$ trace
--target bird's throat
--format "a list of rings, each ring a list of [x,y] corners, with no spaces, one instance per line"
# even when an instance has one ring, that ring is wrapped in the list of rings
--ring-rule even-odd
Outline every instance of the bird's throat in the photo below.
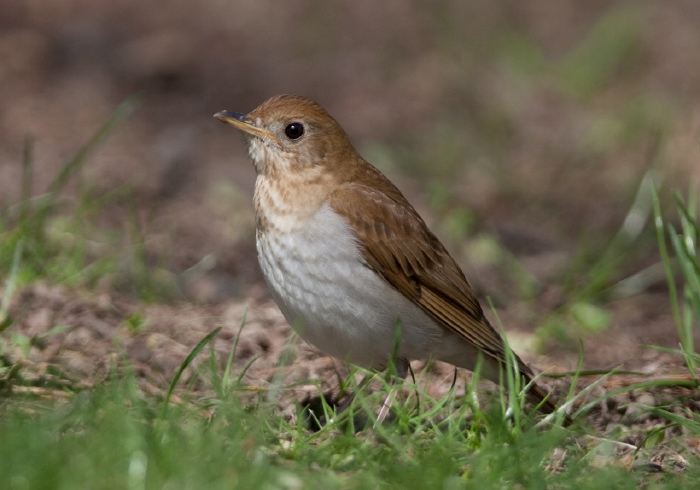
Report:
[[[331,191],[330,185],[312,172],[286,174],[284,179],[280,179],[264,174],[258,174],[256,181],[254,201],[256,217],[256,226],[259,233],[272,232],[289,233],[303,227],[307,220],[314,216],[326,201]]]

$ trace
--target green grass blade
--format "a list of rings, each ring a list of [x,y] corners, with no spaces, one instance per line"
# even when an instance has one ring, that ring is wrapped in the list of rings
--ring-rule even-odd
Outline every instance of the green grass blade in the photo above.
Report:
[[[48,189],[48,202],[49,206],[54,204],[57,196],[65,186],[71,176],[75,174],[83,165],[86,160],[104,141],[118,126],[121,122],[131,114],[140,103],[142,98],[139,94],[129,98],[119,105],[107,121],[78,152],[75,156],[64,165],[58,175],[50,185]]]
[[[24,240],[21,238],[17,243],[15,247],[12,264],[7,279],[2,301],[0,304],[0,332],[11,324],[8,314],[9,304],[16,288],[18,271],[22,255]]]
[[[683,427],[694,434],[700,435],[700,422],[673,412],[656,407],[643,405],[646,409],[654,414],[665,418],[670,421]]]
[[[32,190],[32,177],[33,157],[34,141],[31,137],[27,137],[25,141],[22,164],[23,169],[22,182],[22,200],[20,206],[19,220],[20,226],[23,228],[27,226],[30,221],[29,217],[31,213],[32,199],[31,200]],[[28,230],[22,229],[22,236],[26,236]]]
[[[672,260],[669,254],[666,241],[665,229],[657,188],[653,186],[651,187],[654,218],[658,246],[666,276],[669,293],[672,312],[675,323],[679,331],[679,336],[681,333],[680,326],[683,324],[680,311],[678,293],[675,280]]]
[[[221,327],[218,327],[201,340],[190,353],[180,366],[176,374],[170,384],[164,401],[161,417],[164,418],[168,407],[171,396],[185,369],[190,365],[193,360],[206,345],[221,331]]]
[[[248,310],[248,305],[246,305],[240,325],[239,330],[236,336],[228,357],[225,368],[224,373],[222,377],[222,381],[223,387],[228,387],[231,377],[231,371],[235,357],[235,355],[241,336],[244,327],[245,327],[247,318]]]

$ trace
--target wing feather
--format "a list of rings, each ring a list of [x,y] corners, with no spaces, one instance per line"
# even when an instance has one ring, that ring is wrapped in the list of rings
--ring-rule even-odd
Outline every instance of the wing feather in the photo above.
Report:
[[[397,201],[396,197],[369,186],[349,182],[330,195],[329,203],[333,209],[344,217],[355,231],[364,258],[368,266],[380,274],[403,295],[417,303],[426,313],[487,353],[503,361],[503,342],[500,336],[487,321],[470,285],[458,265],[403,196]],[[362,203],[362,207],[348,207],[349,202]]]
[[[485,355],[504,365],[506,357],[503,340],[486,318],[473,290],[458,265],[403,195],[386,179],[377,172],[373,181],[379,176],[380,188],[360,179],[340,185],[329,197],[329,205],[347,221],[356,234],[359,246],[366,265],[378,273],[404,296],[413,301],[434,320],[475,346]],[[556,408],[546,392],[534,383],[528,393],[540,404],[543,411],[550,412]],[[532,370],[516,355],[520,371],[528,382],[534,377]]]

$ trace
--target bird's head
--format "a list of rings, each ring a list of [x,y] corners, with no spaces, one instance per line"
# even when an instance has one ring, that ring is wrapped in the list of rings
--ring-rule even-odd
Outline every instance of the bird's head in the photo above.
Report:
[[[283,173],[312,174],[328,169],[334,172],[344,170],[336,168],[344,162],[351,162],[357,154],[340,124],[334,119],[318,104],[301,96],[289,95],[278,95],[264,102],[248,114],[225,111],[217,112],[214,117],[246,133],[248,137],[250,154],[258,174],[273,176]]]

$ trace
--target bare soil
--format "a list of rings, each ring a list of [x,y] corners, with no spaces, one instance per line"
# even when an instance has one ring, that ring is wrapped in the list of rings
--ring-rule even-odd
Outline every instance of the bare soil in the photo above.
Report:
[[[177,305],[146,305],[118,295],[79,292],[39,283],[25,288],[17,294],[10,311],[15,321],[12,333],[25,335],[32,342],[27,355],[18,346],[4,354],[3,364],[13,366],[12,373],[3,380],[3,396],[37,397],[60,403],[71,398],[71,393],[92,388],[125,369],[135,372],[144,393],[162,399],[185,358],[202,339],[216,328],[222,329],[212,342],[220,374],[232,349],[236,345],[233,372],[236,376],[247,368],[242,381],[245,389],[238,394],[244,402],[255,402],[261,396],[276,403],[279,415],[289,420],[298,417],[298,406],[316,407],[320,396],[335,405],[348,393],[342,389],[349,373],[346,365],[319,352],[295,336],[273,303],[250,298],[207,306],[184,303]],[[585,339],[586,351],[597,353],[585,359],[584,367],[607,368],[617,365],[625,372],[609,378],[576,403],[577,408],[615,389],[621,392],[595,405],[578,420],[592,436],[579,436],[577,444],[591,446],[609,440],[613,451],[601,453],[601,460],[647,471],[680,471],[687,466],[689,454],[699,455],[700,439],[643,407],[660,407],[682,416],[700,412],[700,395],[687,369],[678,358],[633,342],[629,332],[621,331]],[[429,397],[440,398],[456,383],[456,396],[464,396],[469,374],[461,371],[456,378],[452,366],[442,363],[413,362],[412,366],[420,387]],[[208,363],[209,355],[204,350],[185,371],[172,399],[178,404],[197,397],[200,402],[213,394]],[[559,355],[555,352],[536,358],[537,365],[552,374],[570,369],[574,354]],[[663,428],[666,443],[653,446],[652,450],[638,450],[652,430]],[[571,376],[555,382],[557,395],[562,397],[570,385]],[[580,379],[575,391],[580,391],[601,376],[591,374]],[[630,389],[634,384],[663,380],[664,385],[641,389]],[[481,386],[487,403],[494,386],[484,382]],[[515,349],[526,334],[513,336]],[[413,384],[408,382],[402,387],[406,395]],[[620,346],[615,357],[611,345]]]

